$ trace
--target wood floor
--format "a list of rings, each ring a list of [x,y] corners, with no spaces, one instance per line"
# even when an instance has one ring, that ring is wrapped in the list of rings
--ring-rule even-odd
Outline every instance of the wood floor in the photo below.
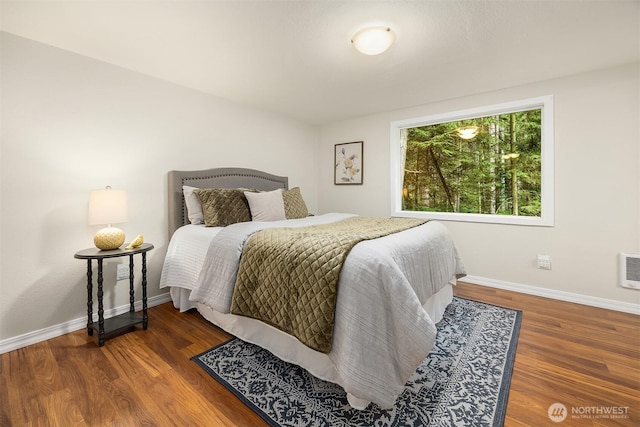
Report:
[[[179,313],[168,303],[150,309],[150,322],[148,331],[137,330],[111,339],[101,349],[83,330],[0,355],[0,426],[265,426],[263,421],[189,358],[227,339],[229,335],[210,325],[196,313]],[[581,425],[640,426],[640,316],[616,312],[461,283],[455,289],[456,295],[524,311],[509,397],[505,426]],[[563,423],[552,423],[547,414],[549,406],[556,402],[564,404],[570,415]],[[588,415],[586,411],[616,411],[621,418],[611,419]],[[582,418],[570,414],[578,410]]]

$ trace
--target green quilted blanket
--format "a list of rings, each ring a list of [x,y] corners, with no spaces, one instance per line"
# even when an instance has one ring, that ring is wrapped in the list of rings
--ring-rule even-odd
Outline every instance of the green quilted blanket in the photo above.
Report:
[[[244,246],[232,300],[231,313],[258,319],[294,336],[310,348],[325,353],[331,351],[335,309],[338,290],[338,281],[343,264],[350,250],[360,241],[378,238],[423,224],[425,220],[394,218],[376,218],[359,216],[328,224],[296,228],[271,228],[254,233]]]

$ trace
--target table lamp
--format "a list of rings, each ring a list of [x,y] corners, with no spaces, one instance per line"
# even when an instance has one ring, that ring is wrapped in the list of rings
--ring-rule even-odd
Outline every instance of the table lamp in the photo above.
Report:
[[[125,242],[125,234],[121,229],[111,226],[115,223],[122,223],[128,220],[126,193],[124,190],[114,190],[108,185],[105,190],[96,190],[90,191],[89,206],[88,225],[94,225],[107,224],[107,226],[98,231],[94,237],[94,243],[96,247],[102,250],[110,250],[119,248]]]

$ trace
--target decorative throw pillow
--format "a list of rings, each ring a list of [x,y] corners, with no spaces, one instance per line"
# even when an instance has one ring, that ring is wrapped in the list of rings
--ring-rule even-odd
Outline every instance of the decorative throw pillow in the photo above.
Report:
[[[282,192],[281,188],[273,191],[253,193],[249,192],[245,192],[244,194],[248,201],[253,221],[276,221],[286,219]]]
[[[223,227],[234,223],[251,221],[251,215],[248,203],[243,190],[239,189],[198,189],[194,191],[200,201],[203,213],[205,225],[208,227]]]
[[[200,201],[194,191],[198,189],[198,188],[184,185],[186,186],[182,186],[187,211],[187,215],[189,220],[191,224],[199,225],[204,223],[203,213]]]
[[[290,219],[303,218],[309,215],[308,209],[302,197],[299,186],[289,190],[286,190],[282,193],[286,219]]]

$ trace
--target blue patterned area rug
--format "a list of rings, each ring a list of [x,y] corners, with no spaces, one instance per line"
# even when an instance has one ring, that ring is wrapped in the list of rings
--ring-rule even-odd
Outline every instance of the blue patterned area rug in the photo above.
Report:
[[[455,297],[438,326],[438,334],[434,348],[407,383],[404,391],[392,409],[384,410],[372,404],[362,411],[352,409],[347,402],[346,394],[341,387],[315,378],[303,369],[280,360],[264,349],[237,339],[231,340],[192,358],[272,426],[455,426],[503,426],[522,312]]]

